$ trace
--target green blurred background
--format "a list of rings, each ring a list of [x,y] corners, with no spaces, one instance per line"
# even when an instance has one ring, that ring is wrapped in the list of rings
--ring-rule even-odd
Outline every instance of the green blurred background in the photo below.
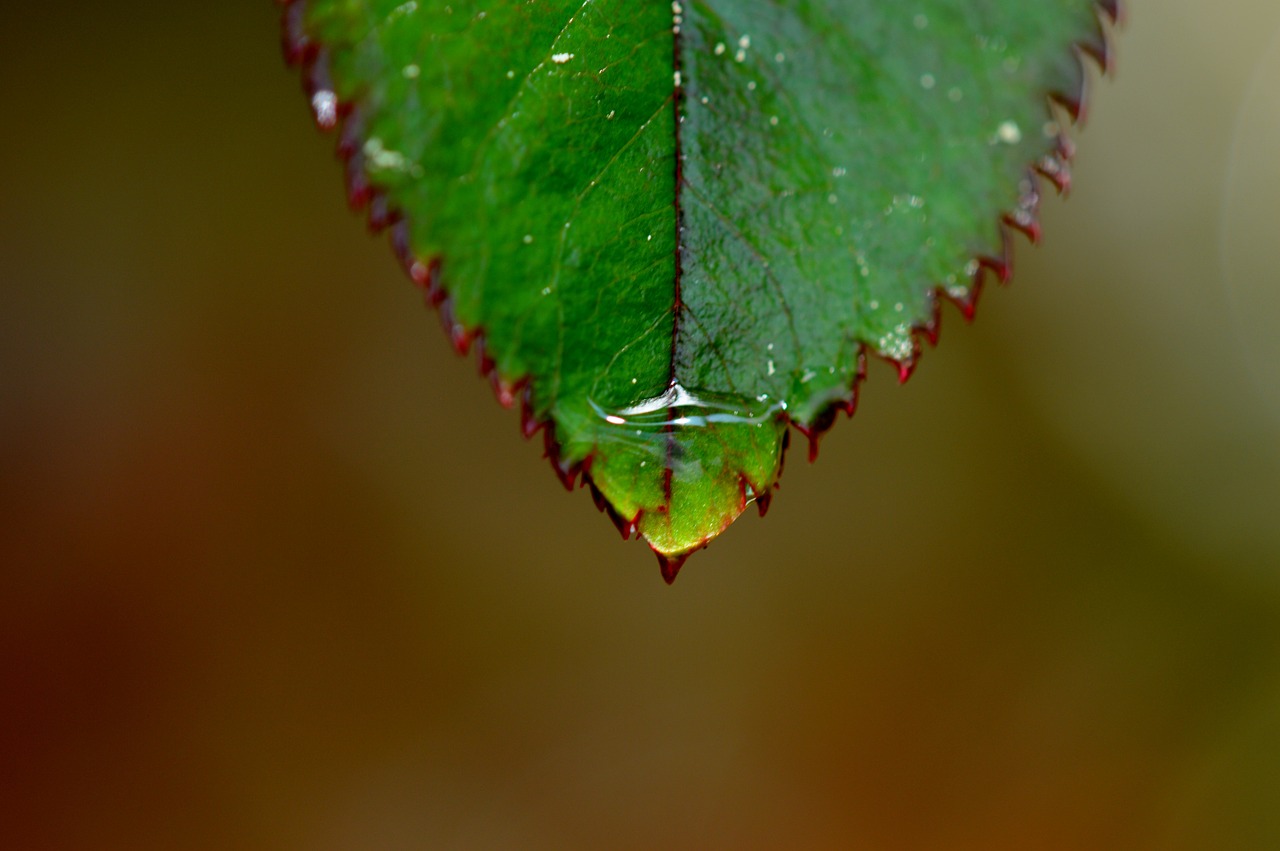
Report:
[[[0,25],[0,827],[10,849],[446,849],[450,848],[1187,849],[1280,848],[1280,164],[1280,6],[1272,0],[1133,0],[1115,83],[1097,86],[1069,202],[1046,201],[1042,249],[1019,245],[1016,284],[988,292],[972,328],[946,307],[941,344],[904,388],[877,362],[855,421],[838,424],[813,467],[796,451],[767,521],[746,517],[666,587],[644,546],[623,543],[584,493],[564,494],[534,445],[449,344],[386,248],[345,209],[332,140],[314,132],[298,82],[279,60],[275,6],[264,2],[10,4]]]

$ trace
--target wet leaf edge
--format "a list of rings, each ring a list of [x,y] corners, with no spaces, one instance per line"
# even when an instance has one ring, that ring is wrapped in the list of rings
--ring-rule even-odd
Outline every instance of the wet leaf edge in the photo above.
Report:
[[[403,211],[389,203],[384,192],[363,168],[360,104],[335,98],[325,45],[306,33],[303,25],[307,0],[275,0],[281,8],[282,51],[287,65],[298,69],[318,130],[339,134],[335,154],[344,167],[347,202],[353,212],[364,214],[371,235],[387,231],[392,250],[428,305],[434,308],[457,354],[465,357],[474,349],[481,378],[488,379],[498,403],[509,410],[519,401],[521,433],[529,440],[542,430],[545,456],[565,489],[588,488],[597,509],[609,517],[625,540],[638,536],[641,514],[631,518],[621,516],[596,486],[590,475],[593,453],[574,463],[565,460],[555,436],[553,420],[534,415],[528,376],[499,376],[495,361],[486,352],[483,326],[466,327],[456,319],[449,294],[439,281],[440,257],[419,258],[409,246],[409,228]],[[1092,39],[1069,45],[1081,66],[1080,87],[1076,92],[1047,91],[1044,95],[1051,116],[1059,109],[1070,122],[1061,124],[1055,150],[1027,168],[1017,208],[997,214],[1001,239],[996,253],[977,256],[972,282],[965,297],[954,297],[940,284],[929,289],[929,319],[911,326],[912,353],[901,360],[873,351],[867,343],[859,344],[858,365],[847,399],[832,401],[807,423],[796,421],[784,410],[778,418],[806,438],[810,463],[817,459],[820,440],[834,425],[841,410],[850,418],[856,413],[861,385],[866,378],[869,353],[895,367],[899,385],[910,379],[926,346],[936,347],[941,329],[941,305],[945,299],[956,306],[967,323],[973,320],[987,276],[1004,285],[1012,279],[1014,266],[1013,231],[1021,232],[1035,246],[1041,238],[1039,214],[1041,178],[1063,196],[1069,194],[1074,146],[1069,131],[1082,129],[1086,121],[1089,87],[1088,61],[1108,77],[1114,72],[1113,32],[1127,20],[1124,0],[1094,0],[1096,23]],[[783,473],[791,430],[784,433],[777,473],[772,483],[761,487],[739,472],[740,513],[753,501],[764,517]],[[687,558],[726,530],[722,530],[679,555],[655,551],[664,580],[671,585]],[[330,102],[317,104],[317,95],[329,94]]]

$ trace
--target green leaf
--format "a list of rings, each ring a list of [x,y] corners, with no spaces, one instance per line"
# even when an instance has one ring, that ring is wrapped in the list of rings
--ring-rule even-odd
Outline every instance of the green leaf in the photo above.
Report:
[[[1106,61],[1099,12],[1115,20],[1115,4],[1096,0],[702,0],[672,3],[635,0],[297,0],[285,6],[286,54],[303,67],[317,121],[325,128],[342,122],[351,201],[371,205],[371,224],[397,223],[392,236],[410,274],[436,305],[460,351],[481,338],[481,360],[503,403],[523,402],[527,434],[543,423],[554,464],[570,487],[580,472],[626,535],[638,531],[659,554],[669,581],[685,555],[723,531],[754,500],[767,507],[793,424],[815,442],[841,408],[852,413],[868,353],[891,359],[908,376],[924,336],[936,334],[939,289],[970,313],[986,268],[1007,276],[1006,225],[1036,233],[1037,182],[1032,166],[1062,185],[1069,151],[1049,98],[1075,118],[1083,83],[1080,49]]]

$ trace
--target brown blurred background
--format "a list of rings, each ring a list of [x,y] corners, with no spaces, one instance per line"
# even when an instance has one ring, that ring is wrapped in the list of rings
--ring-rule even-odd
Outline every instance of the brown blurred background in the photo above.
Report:
[[[1047,201],[1043,248],[1020,246],[1016,284],[988,292],[973,328],[947,307],[941,344],[904,389],[877,363],[856,419],[830,434],[814,467],[795,452],[768,520],[746,517],[666,587],[644,546],[622,543],[583,493],[567,495],[468,362],[458,360],[381,239],[370,239],[345,208],[331,141],[313,131],[296,77],[281,66],[272,4],[269,2],[9,4],[0,33],[0,847],[19,849],[447,849],[451,848],[1196,849],[1280,847],[1280,135],[1280,6],[1272,0],[1133,0],[1116,81],[1097,88],[1069,202]]]

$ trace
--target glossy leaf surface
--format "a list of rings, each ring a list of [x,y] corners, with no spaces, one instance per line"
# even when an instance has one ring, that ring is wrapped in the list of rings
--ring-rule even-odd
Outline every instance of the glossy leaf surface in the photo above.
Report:
[[[1035,233],[1036,182],[1031,166],[1063,184],[1068,150],[1049,98],[1075,113],[1083,83],[1078,48],[1106,57],[1098,14],[1116,16],[1115,6],[1093,0],[794,0],[704,0],[678,3],[631,0],[299,0],[285,5],[286,52],[305,67],[315,118],[325,128],[341,123],[352,202],[372,205],[373,224],[397,222],[393,237],[409,272],[441,309],[447,329],[462,351],[481,337],[481,358],[503,402],[523,401],[528,432],[545,423],[552,459],[567,484],[581,471],[625,533],[639,532],[662,557],[670,580],[683,556],[723,531],[753,499],[765,505],[780,472],[789,424],[816,438],[839,408],[852,412],[867,352],[893,359],[906,377],[918,353],[918,334],[936,332],[937,287],[970,311],[985,268],[1006,275],[1006,224]]]

